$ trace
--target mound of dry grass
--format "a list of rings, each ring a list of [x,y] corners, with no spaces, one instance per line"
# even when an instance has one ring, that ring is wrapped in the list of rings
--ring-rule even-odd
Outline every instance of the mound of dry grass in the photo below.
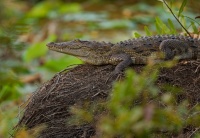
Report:
[[[26,108],[23,116],[20,120],[16,128],[19,128],[24,125],[29,129],[33,128],[41,124],[45,123],[47,127],[42,132],[39,137],[45,138],[50,137],[89,137],[95,135],[95,125],[94,123],[82,125],[81,126],[67,125],[66,120],[72,115],[69,111],[69,107],[74,105],[78,103],[80,104],[86,101],[96,101],[101,99],[106,100],[111,90],[113,82],[116,78],[109,79],[107,83],[106,82],[110,74],[115,67],[111,65],[101,66],[94,66],[85,64],[87,65],[80,65],[74,68],[67,69],[57,74],[50,80],[41,86],[32,96]],[[180,62],[175,66],[171,68],[162,68],[157,81],[157,86],[160,87],[164,84],[169,84],[173,86],[177,86],[182,88],[184,92],[179,95],[178,96],[177,102],[187,99],[190,103],[191,107],[200,102],[200,63],[193,61],[186,62]],[[142,65],[135,65],[131,67],[139,73],[143,67]],[[187,130],[191,131],[192,134],[192,130]]]

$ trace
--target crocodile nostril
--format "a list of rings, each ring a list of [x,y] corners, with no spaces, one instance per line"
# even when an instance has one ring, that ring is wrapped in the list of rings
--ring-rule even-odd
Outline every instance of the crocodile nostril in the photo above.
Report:
[[[55,43],[53,42],[49,42],[51,43],[47,43],[46,46],[50,47],[54,46]]]

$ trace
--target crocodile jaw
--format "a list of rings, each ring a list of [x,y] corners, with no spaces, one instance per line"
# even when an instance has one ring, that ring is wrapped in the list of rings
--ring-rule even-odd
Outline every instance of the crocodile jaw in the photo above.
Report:
[[[82,46],[73,46],[69,43],[68,42],[62,43],[64,42],[60,43],[51,42],[47,44],[47,47],[51,50],[56,51],[61,53],[65,53],[66,54],[75,56],[79,58],[83,57],[87,57],[88,56],[90,52],[87,50],[80,47]]]

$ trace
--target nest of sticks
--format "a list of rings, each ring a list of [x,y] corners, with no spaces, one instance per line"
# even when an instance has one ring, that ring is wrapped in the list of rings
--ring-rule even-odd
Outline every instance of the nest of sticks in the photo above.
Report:
[[[73,68],[67,69],[56,74],[52,79],[45,83],[31,96],[27,105],[24,113],[17,125],[15,129],[19,129],[21,126],[25,126],[28,130],[45,123],[47,127],[37,136],[42,138],[57,137],[55,138],[64,137],[68,138],[75,137],[88,137],[95,136],[96,133],[95,128],[95,123],[84,124],[79,126],[75,125],[67,125],[66,120],[72,115],[70,112],[70,107],[78,103],[83,103],[84,101],[88,101],[92,102],[100,100],[106,100],[108,96],[112,89],[113,83],[116,79],[115,77],[111,79],[106,83],[109,75],[114,70],[115,66],[111,65],[99,66],[95,66],[86,64],[84,65],[80,65]],[[180,101],[186,99],[188,100],[192,109],[192,106],[200,102],[200,63],[196,61],[189,61],[177,63],[177,65],[171,68],[165,68],[161,69],[156,85],[159,87],[163,84],[169,84],[173,86],[177,86],[182,88],[184,92],[179,95],[177,100]],[[140,65],[133,65],[132,67],[135,71],[139,73],[144,66]],[[188,130],[188,133],[190,133],[189,131],[193,132],[193,130]]]

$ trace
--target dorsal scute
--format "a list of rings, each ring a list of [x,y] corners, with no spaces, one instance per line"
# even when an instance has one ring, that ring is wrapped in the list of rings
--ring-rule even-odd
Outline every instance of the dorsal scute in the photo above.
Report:
[[[71,41],[75,42],[81,42],[81,40],[79,39],[75,39]]]
[[[124,47],[125,46],[137,47],[144,46],[159,46],[160,44],[163,40],[172,39],[183,41],[187,43],[192,46],[193,45],[199,45],[200,41],[200,39],[198,38],[194,39],[196,38],[191,38],[190,36],[186,36],[178,34],[179,35],[173,34],[167,34],[165,35],[146,36],[142,36],[138,38],[134,38],[123,41],[121,41],[115,44],[116,45]]]

